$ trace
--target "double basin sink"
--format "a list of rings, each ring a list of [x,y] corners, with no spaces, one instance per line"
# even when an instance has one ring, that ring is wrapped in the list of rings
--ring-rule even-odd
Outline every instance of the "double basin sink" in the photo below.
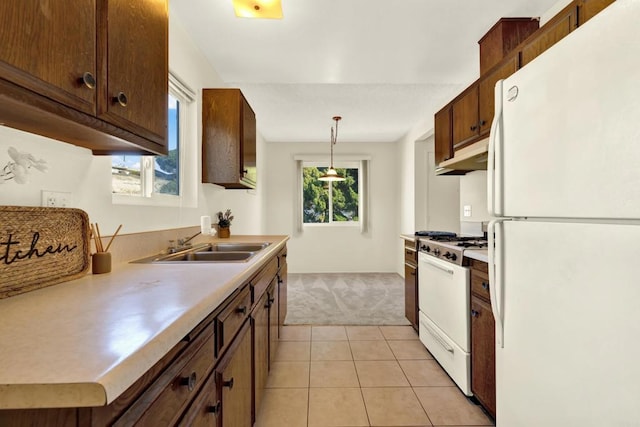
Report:
[[[134,261],[136,263],[173,263],[177,262],[192,263],[247,262],[260,251],[266,248],[270,243],[264,242],[258,243],[218,243],[199,245],[189,248],[181,250],[175,253],[158,255]]]

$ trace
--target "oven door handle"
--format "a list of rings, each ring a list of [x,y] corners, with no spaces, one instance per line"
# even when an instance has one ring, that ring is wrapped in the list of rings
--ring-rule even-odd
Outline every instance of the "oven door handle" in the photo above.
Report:
[[[432,266],[443,271],[453,275],[454,273],[455,272],[451,269],[447,268],[435,263],[428,261],[430,260],[424,259],[423,258],[423,262]]]
[[[430,327],[426,325],[424,323],[421,325],[425,326],[425,328],[429,333],[447,352],[454,353],[454,348],[448,345],[444,339],[435,331]]]

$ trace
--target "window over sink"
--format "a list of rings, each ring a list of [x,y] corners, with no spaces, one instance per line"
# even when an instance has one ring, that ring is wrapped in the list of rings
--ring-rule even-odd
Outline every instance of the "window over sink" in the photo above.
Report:
[[[155,205],[170,206],[180,206],[186,189],[185,182],[185,171],[189,169],[189,165],[192,161],[187,153],[191,149],[192,142],[189,138],[189,124],[191,113],[191,104],[194,104],[195,94],[177,78],[170,73],[169,78],[168,113],[168,156],[111,155],[112,167],[112,199],[115,204]]]

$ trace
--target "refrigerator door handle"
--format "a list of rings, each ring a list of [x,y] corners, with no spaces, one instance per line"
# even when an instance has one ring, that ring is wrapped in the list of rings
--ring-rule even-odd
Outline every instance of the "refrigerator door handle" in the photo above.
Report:
[[[495,157],[501,154],[501,149],[502,137],[498,138],[498,128],[502,133],[502,126],[499,125],[502,123],[503,107],[502,97],[503,87],[503,80],[499,80],[495,86],[495,112],[490,131],[488,149],[488,162],[487,166],[488,178],[487,192],[488,202],[488,211],[491,216],[500,216],[502,212],[497,210],[498,202],[501,202],[501,171],[495,171],[496,164],[500,164],[500,158]]]
[[[490,221],[488,225],[488,261],[489,281],[492,291],[490,295],[492,309],[495,321],[496,335],[496,343],[500,348],[504,348],[504,317],[502,300],[504,284],[502,282],[502,273],[496,269],[496,259],[500,261],[500,267],[502,268],[503,262],[501,242],[502,223],[511,219],[503,218]]]

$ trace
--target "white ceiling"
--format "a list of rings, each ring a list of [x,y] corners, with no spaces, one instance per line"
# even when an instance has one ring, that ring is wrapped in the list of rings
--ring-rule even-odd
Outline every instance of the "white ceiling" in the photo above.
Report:
[[[477,41],[502,17],[541,16],[558,0],[282,0],[284,18],[280,20],[259,20],[235,17],[231,0],[170,0],[172,20],[177,18],[228,86],[240,88],[256,113],[258,129],[266,141],[289,142],[328,141],[334,115],[343,115],[338,142],[396,142],[414,126],[432,115],[479,76],[479,51]]]

